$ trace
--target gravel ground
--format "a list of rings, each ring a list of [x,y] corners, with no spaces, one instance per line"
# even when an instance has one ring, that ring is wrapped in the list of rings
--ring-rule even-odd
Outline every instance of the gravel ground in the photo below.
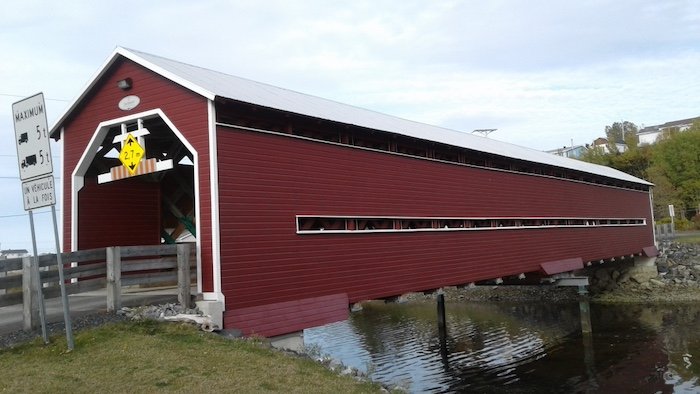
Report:
[[[74,333],[83,329],[100,326],[104,324],[129,320],[128,317],[115,314],[116,313],[99,312],[72,318],[72,326]],[[23,343],[31,341],[42,336],[41,327],[36,330],[27,331],[23,330],[13,332],[0,336],[0,349],[5,348],[10,348]],[[47,324],[47,330],[49,337],[56,335],[61,335],[65,336],[65,329],[63,321]]]
[[[458,300],[476,302],[488,301],[521,302],[570,302],[579,300],[580,296],[577,287],[560,287],[545,285],[536,286],[534,285],[509,285],[507,286],[480,286],[465,289],[449,288],[445,289],[445,295],[448,300]]]
[[[200,316],[201,312],[196,309],[185,308],[178,304],[174,303],[166,303],[164,304],[152,305],[133,307],[124,307],[115,313],[105,312],[107,311],[86,314],[73,317],[72,322],[73,331],[76,332],[82,329],[97,327],[106,324],[116,322],[148,319],[159,320],[164,320],[164,317],[174,316],[178,314],[187,314]],[[4,335],[0,335],[0,349],[5,348],[12,347],[41,337],[41,327],[36,330],[27,331],[21,330],[9,333]],[[65,336],[65,329],[63,321],[46,324],[49,337],[56,335]]]
[[[700,288],[695,285],[691,286],[684,284],[664,284],[660,281],[656,281],[661,284],[646,286],[642,286],[632,283],[620,285],[619,287],[612,291],[595,294],[592,300],[595,302],[610,303],[677,303],[700,302]]]
[[[531,285],[501,285],[499,286],[479,286],[463,288],[449,287],[443,288],[446,301],[488,302],[570,302],[579,300],[580,296],[576,287],[560,287],[543,285],[539,286]],[[406,301],[419,300],[428,300],[435,299],[437,293],[410,293],[401,298]]]

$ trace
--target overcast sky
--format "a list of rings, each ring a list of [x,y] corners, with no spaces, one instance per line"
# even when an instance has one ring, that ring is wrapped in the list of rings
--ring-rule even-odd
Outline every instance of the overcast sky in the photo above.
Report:
[[[25,248],[31,251],[29,221],[22,208],[10,104],[40,91],[45,93],[50,126],[54,122],[118,45],[294,90],[414,120],[468,132],[483,128],[499,129],[489,137],[541,150],[589,142],[604,134],[604,126],[620,120],[632,121],[641,127],[700,115],[700,1],[644,1],[622,0],[574,2],[566,1],[303,1],[16,1],[3,1],[0,8],[0,127],[0,179],[0,249]],[[53,250],[51,217],[45,208],[36,212],[40,253]],[[55,144],[53,153],[58,161],[61,147]]]

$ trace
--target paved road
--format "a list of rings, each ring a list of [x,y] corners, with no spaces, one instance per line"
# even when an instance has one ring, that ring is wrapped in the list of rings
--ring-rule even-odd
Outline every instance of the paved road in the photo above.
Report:
[[[122,306],[134,306],[172,302],[177,302],[177,288],[141,289],[125,290],[122,295]],[[106,289],[95,291],[69,295],[69,304],[72,318],[85,314],[106,311]],[[0,308],[0,335],[23,329],[23,317],[22,304]],[[46,317],[48,323],[63,321],[63,309],[60,297],[45,300]]]

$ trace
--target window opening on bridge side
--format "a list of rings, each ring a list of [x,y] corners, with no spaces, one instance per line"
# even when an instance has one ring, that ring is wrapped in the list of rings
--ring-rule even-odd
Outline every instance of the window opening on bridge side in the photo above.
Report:
[[[646,219],[642,218],[559,218],[555,217],[539,218],[524,217],[520,218],[444,218],[422,217],[384,217],[316,216],[298,215],[296,221],[298,234],[335,233],[401,232],[432,231],[463,231],[533,229],[552,228],[580,228],[622,226],[646,226]]]

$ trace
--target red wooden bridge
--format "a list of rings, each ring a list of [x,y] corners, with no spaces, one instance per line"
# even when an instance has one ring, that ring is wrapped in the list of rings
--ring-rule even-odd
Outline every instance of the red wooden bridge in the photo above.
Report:
[[[52,136],[63,141],[63,237],[65,250],[192,240],[197,248],[197,289],[200,307],[219,319],[225,327],[268,336],[277,335],[345,318],[350,303],[481,281],[524,277],[547,277],[622,257],[651,258],[655,255],[650,183],[613,169],[556,156],[465,133],[417,123],[197,67],[134,50],[117,48],[52,129]],[[112,169],[122,167],[117,156],[129,134],[143,146],[150,167],[117,176]]]

